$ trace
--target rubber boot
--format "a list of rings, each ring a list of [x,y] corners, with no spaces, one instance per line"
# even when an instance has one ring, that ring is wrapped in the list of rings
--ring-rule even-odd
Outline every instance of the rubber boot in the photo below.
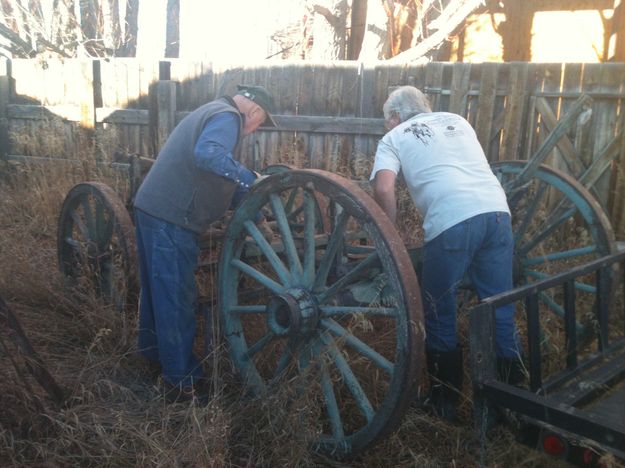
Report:
[[[445,420],[453,423],[457,422],[457,406],[462,389],[463,377],[463,357],[462,348],[458,347],[455,351],[444,352],[432,350],[426,350],[428,372],[430,377],[430,391],[425,403],[426,407],[430,409],[435,414]]]

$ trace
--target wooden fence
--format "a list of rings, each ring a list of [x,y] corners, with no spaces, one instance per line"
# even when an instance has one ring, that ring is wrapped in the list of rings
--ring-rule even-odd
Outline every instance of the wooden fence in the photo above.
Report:
[[[238,67],[186,61],[142,62],[135,59],[102,60],[5,60],[0,63],[0,153],[4,159],[47,158],[93,158],[109,162],[117,151],[153,156],[173,127],[188,111],[220,95],[233,93],[238,83],[264,84],[275,96],[279,129],[262,129],[245,139],[240,159],[255,169],[278,162],[330,170],[355,179],[367,179],[378,139],[383,135],[382,105],[392,87],[411,83],[428,93],[434,110],[460,113],[472,123],[490,161],[529,158],[537,149],[577,97],[588,93],[594,100],[561,140],[546,163],[571,171],[578,178],[580,169],[593,169],[593,191],[608,213],[620,238],[625,237],[625,114],[625,64],[431,63],[424,65],[365,64],[350,62],[266,62]]]

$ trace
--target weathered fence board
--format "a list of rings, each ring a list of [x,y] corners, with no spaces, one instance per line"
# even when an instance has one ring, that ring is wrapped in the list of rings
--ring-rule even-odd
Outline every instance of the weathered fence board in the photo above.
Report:
[[[302,167],[319,167],[360,179],[367,178],[378,139],[384,134],[382,106],[391,89],[406,84],[417,86],[429,96],[434,110],[460,113],[472,123],[490,161],[520,159],[533,155],[577,98],[586,93],[593,98],[591,112],[585,112],[569,127],[545,161],[593,184],[594,193],[610,213],[620,237],[625,236],[624,136],[625,64],[429,63],[424,65],[342,62],[264,62],[234,66],[203,61],[141,61],[133,59],[87,60],[4,60],[0,61],[0,157],[11,155],[64,158],[88,157],[103,161],[110,160],[116,151],[154,156],[169,132],[181,118],[201,104],[222,95],[235,93],[237,83],[263,83],[275,96],[279,129],[263,129],[245,139],[240,158],[255,168],[282,162]]]

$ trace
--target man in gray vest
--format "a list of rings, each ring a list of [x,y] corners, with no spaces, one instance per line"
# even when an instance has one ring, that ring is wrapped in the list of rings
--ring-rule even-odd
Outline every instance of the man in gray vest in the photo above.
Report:
[[[138,343],[140,353],[149,360],[160,364],[162,377],[170,400],[192,398],[203,376],[201,364],[192,351],[196,329],[195,312],[196,289],[195,276],[199,252],[198,238],[249,190],[258,175],[245,167],[234,158],[241,138],[254,132],[263,124],[275,126],[273,118],[273,99],[266,89],[260,86],[240,85],[234,97],[227,96],[203,105],[185,117],[175,128],[161,149],[153,165],[140,187],[134,200],[136,233],[141,285],[139,330]]]

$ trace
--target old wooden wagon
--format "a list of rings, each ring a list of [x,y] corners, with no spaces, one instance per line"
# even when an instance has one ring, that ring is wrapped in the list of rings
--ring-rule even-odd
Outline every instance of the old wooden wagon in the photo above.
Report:
[[[358,183],[326,171],[276,165],[265,169],[267,177],[256,185],[220,229],[212,229],[202,238],[204,267],[218,263],[218,276],[207,279],[216,282],[217,295],[203,310],[217,306],[221,336],[246,389],[260,398],[283,390],[286,404],[301,399],[314,403],[313,431],[318,434],[312,449],[337,458],[354,456],[395,429],[418,392],[424,359],[424,333],[419,285],[419,247],[407,246],[376,203]],[[589,190],[570,176],[541,163],[570,125],[587,107],[591,98],[582,95],[568,110],[529,161],[504,161],[491,164],[506,191],[514,219],[515,244],[514,279],[520,290],[484,301],[469,313],[479,323],[472,336],[477,415],[484,415],[489,402],[517,411],[539,421],[537,414],[543,407],[543,423],[557,426],[563,420],[568,433],[580,419],[558,419],[570,410],[554,409],[555,403],[537,403],[537,394],[545,389],[540,377],[540,341],[543,336],[538,315],[547,316],[566,332],[567,368],[571,378],[589,367],[577,363],[576,353],[598,336],[600,344],[593,363],[618,351],[607,343],[608,304],[617,281],[617,269],[606,266],[620,261],[609,220]],[[138,289],[135,267],[133,225],[127,205],[112,189],[98,182],[82,182],[67,194],[59,219],[58,252],[60,269],[71,282],[89,280],[104,300],[121,310],[135,312]],[[495,305],[527,296],[530,391],[504,388],[492,373],[490,322]],[[598,445],[615,451],[623,439],[625,428],[611,423],[595,422],[608,436],[595,439]],[[269,243],[253,222],[258,212],[263,210],[275,233],[275,242]],[[134,188],[150,163],[135,156],[128,161]],[[612,383],[623,378],[622,363],[601,382]],[[566,295],[550,294],[543,290],[560,283],[566,284]],[[594,267],[604,272],[596,284],[584,276]],[[593,431],[584,430],[583,436],[592,438]],[[470,286],[462,293],[471,298]]]

